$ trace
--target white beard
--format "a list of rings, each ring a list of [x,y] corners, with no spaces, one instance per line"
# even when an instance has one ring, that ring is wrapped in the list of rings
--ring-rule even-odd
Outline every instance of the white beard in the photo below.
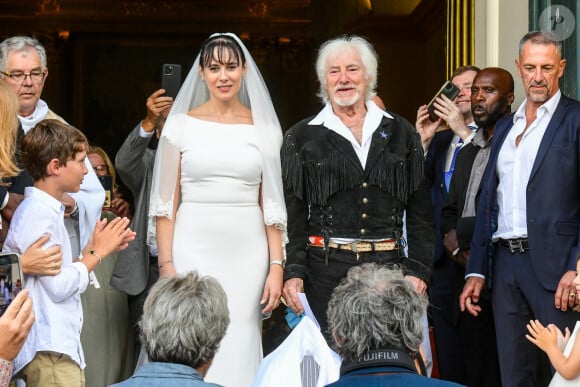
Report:
[[[354,105],[360,98],[360,94],[357,90],[356,94],[349,98],[348,99],[344,98],[340,98],[335,95],[334,98],[334,102],[338,105],[342,107],[345,107]]]

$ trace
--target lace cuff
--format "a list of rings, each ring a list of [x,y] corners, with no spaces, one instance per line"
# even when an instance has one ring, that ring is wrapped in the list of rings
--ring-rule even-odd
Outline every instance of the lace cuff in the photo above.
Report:
[[[288,243],[287,220],[287,216],[286,209],[282,207],[272,200],[264,200],[263,206],[264,220],[265,225],[274,225],[276,229],[280,230],[282,234],[282,241],[284,246]]]
[[[147,238],[147,244],[150,246],[156,244],[156,217],[165,217],[172,220],[173,200],[164,201],[159,198],[155,199],[151,198],[150,208],[148,217]]]

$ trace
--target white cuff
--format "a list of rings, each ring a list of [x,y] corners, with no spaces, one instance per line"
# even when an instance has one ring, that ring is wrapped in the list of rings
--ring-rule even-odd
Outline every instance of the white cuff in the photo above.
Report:
[[[148,138],[152,137],[155,132],[154,130],[150,132],[146,132],[140,123],[140,131],[139,133],[140,137],[147,138]]]

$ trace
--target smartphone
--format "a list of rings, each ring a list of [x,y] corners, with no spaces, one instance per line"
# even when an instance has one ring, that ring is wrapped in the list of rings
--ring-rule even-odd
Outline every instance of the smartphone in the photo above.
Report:
[[[105,200],[103,204],[103,209],[110,209],[112,205],[112,189],[113,191],[112,177],[110,176],[98,176],[98,178],[102,185],[105,191]]]
[[[19,254],[13,253],[0,253],[0,316],[4,313],[9,304],[24,287],[24,279],[20,262],[20,258]]]
[[[435,100],[442,95],[444,95],[450,99],[453,100],[456,98],[460,91],[452,82],[448,80],[443,85],[440,89],[431,100],[427,106],[429,114],[429,119],[434,122],[439,118],[435,113],[435,109],[434,104]]]
[[[174,98],[176,97],[181,86],[181,65],[177,64],[163,64],[162,69],[161,87],[166,91],[166,95]]]

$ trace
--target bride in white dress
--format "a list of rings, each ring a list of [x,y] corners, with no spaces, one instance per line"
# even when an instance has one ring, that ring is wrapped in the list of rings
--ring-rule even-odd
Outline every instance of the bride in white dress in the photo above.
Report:
[[[261,315],[270,312],[279,305],[285,259],[286,213],[283,196],[279,156],[282,134],[269,94],[257,67],[249,53],[237,36],[229,34],[213,34],[204,44],[174,103],[161,135],[154,169],[150,213],[150,239],[155,236],[155,220],[160,276],[169,276],[194,270],[215,277],[224,288],[227,295],[231,322],[205,379],[226,386],[249,386],[262,357],[261,334]]]

